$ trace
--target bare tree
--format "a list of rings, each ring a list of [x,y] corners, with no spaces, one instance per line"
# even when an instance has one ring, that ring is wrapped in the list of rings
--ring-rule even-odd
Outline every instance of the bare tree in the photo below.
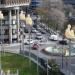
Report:
[[[57,9],[53,8],[52,8],[49,13],[50,16],[49,16],[51,20],[55,22],[57,24],[56,27],[58,26],[58,29],[65,27],[64,26],[65,21],[66,23],[66,18],[64,13],[61,11]]]
[[[56,22],[56,25],[53,25],[57,27],[58,25],[58,30],[60,28],[61,30],[64,26],[65,21],[66,22],[65,10],[64,9],[64,4],[62,0],[43,0],[42,7],[40,7],[40,12],[38,9],[37,11],[42,14],[40,15],[43,15],[43,18],[41,18],[45,21],[43,22],[47,22],[47,23],[51,21],[55,22],[53,23],[55,24]]]

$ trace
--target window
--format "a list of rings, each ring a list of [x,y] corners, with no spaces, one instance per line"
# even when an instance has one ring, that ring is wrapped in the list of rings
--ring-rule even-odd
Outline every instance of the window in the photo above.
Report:
[[[7,29],[5,29],[5,31],[4,35],[9,35],[9,30]]]

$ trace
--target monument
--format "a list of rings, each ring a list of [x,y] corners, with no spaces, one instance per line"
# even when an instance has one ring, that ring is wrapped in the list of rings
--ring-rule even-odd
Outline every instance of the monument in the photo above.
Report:
[[[69,24],[66,29],[65,32],[65,37],[69,39],[73,39],[71,40],[75,39],[75,35],[74,31],[71,26],[70,24]]]

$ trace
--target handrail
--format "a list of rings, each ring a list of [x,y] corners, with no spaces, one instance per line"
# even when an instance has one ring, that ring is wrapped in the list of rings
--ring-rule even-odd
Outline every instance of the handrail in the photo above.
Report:
[[[45,67],[41,64],[39,59],[40,59],[38,56],[38,63],[37,60],[37,55],[36,55],[32,53],[31,54],[30,60],[31,60],[35,63],[39,65],[42,69],[45,69]],[[29,52],[27,51],[23,51],[25,52],[21,51],[20,53],[22,56],[29,57]]]

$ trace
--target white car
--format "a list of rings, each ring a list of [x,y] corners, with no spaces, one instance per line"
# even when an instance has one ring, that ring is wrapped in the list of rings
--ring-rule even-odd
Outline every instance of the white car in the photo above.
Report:
[[[52,34],[49,38],[51,40],[57,41],[58,39],[58,41],[62,40],[62,36],[61,38],[60,36],[56,34]]]
[[[41,36],[42,34],[38,32],[37,34],[36,32],[36,36]]]
[[[35,42],[36,42],[36,41],[32,39],[28,40],[30,39],[25,39],[24,42],[25,45],[29,45],[29,43],[32,44]]]
[[[37,33],[38,31],[34,29],[33,28],[32,33]]]

